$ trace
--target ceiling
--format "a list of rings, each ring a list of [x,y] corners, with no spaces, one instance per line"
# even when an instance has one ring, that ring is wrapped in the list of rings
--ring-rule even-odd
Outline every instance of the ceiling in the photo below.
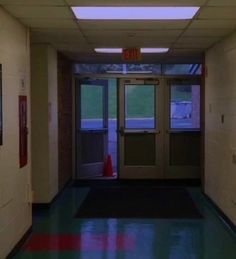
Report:
[[[25,25],[31,28],[31,37],[32,43],[49,43],[70,58],[79,62],[88,63],[118,63],[122,62],[121,55],[113,54],[99,54],[94,52],[93,48],[106,47],[169,47],[170,51],[165,54],[143,54],[142,59],[142,63],[173,62],[201,62],[204,51],[220,40],[233,32],[236,28],[236,0],[141,0],[114,0],[112,1],[102,0],[0,0],[0,4],[12,15],[18,19]],[[69,6],[145,6],[200,6],[201,8],[193,20],[173,21],[105,21],[84,20],[78,22]]]

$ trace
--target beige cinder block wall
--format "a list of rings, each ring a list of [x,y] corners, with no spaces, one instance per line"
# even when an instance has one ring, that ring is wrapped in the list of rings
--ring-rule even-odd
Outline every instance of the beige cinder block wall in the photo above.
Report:
[[[236,66],[236,33],[235,33],[206,52],[206,70],[207,68],[205,91],[205,166],[205,191],[210,197],[236,225],[236,139]]]
[[[58,191],[58,115],[57,92],[57,51],[47,44],[31,44],[31,80],[32,104],[31,108],[32,116],[32,166],[33,198],[33,203],[50,203]]]
[[[32,223],[30,195],[31,189],[31,169],[30,146],[30,136],[31,132],[30,123],[30,51],[29,32],[30,31],[13,18],[0,7],[0,62],[2,65],[3,89],[3,144],[0,148],[0,258],[5,258],[7,255],[30,227]],[[20,170],[19,165],[19,127],[18,104],[18,96],[21,94],[28,96],[28,126],[29,130],[28,145],[28,164]],[[20,87],[22,79],[24,83],[24,88]]]

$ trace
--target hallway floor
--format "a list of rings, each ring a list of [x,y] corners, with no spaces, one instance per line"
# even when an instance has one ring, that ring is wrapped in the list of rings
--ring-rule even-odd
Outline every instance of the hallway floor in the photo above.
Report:
[[[56,201],[50,209],[42,209],[34,213],[33,220],[33,233],[20,252],[14,258],[31,258],[38,259],[57,258],[104,259],[213,259],[236,259],[236,237],[222,222],[219,218],[216,212],[204,197],[198,188],[192,187],[187,189],[199,210],[203,216],[203,219],[92,219],[81,219],[75,218],[76,212],[89,191],[88,187],[69,187],[64,192]]]

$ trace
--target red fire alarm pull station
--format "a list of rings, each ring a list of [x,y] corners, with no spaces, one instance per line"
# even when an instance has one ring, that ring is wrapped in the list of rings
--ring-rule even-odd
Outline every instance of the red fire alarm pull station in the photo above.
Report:
[[[27,96],[19,96],[19,150],[20,168],[21,168],[27,165],[28,159],[28,137],[27,118]]]

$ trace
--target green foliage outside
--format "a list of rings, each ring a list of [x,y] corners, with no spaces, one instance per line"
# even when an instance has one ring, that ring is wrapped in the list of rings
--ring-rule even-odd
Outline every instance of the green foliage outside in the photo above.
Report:
[[[109,104],[109,118],[117,118],[117,79],[109,79],[109,96],[108,100]]]
[[[103,115],[103,103],[102,88],[99,86],[88,86],[84,85],[83,87],[82,85],[81,98],[81,107],[82,119],[101,119]],[[116,83],[117,79],[109,79],[109,89],[108,87],[109,93],[109,108],[108,106],[109,112],[109,118],[116,118],[117,110],[117,100]]]
[[[154,99],[155,93],[154,86],[139,86],[131,85],[126,87],[125,91],[126,107],[126,114],[127,118],[150,118],[154,117],[155,112],[154,110],[154,106],[155,102]]]
[[[81,109],[82,119],[101,119],[103,116],[103,97],[102,88],[99,86],[94,86],[90,85],[90,86],[83,85],[81,91]]]

